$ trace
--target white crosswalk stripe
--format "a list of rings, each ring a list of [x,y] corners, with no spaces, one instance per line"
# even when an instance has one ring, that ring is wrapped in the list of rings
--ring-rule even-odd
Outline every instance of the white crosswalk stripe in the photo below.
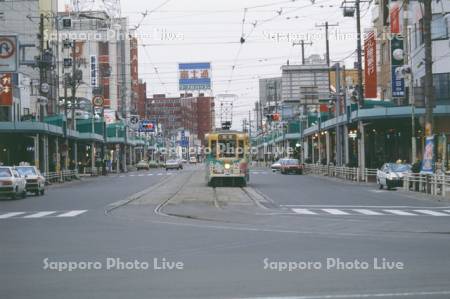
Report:
[[[384,215],[384,214],[379,212],[367,209],[353,209],[353,211],[366,215]]]
[[[433,216],[450,216],[450,214],[444,213],[439,211],[425,210],[413,210],[416,212],[425,214]]]
[[[13,217],[27,213],[25,212],[11,212],[9,213],[8,213],[0,215],[0,219],[4,219]]]
[[[299,214],[310,215],[316,215],[318,214],[308,209],[292,209],[295,213]]]
[[[39,212],[29,215],[22,217],[25,218],[38,218],[50,215],[56,213],[56,211],[42,211],[44,212]]]
[[[61,211],[41,211],[19,212],[10,212],[2,214],[0,212],[0,219],[23,218],[29,219],[50,218],[64,218],[75,217],[87,212],[87,210],[65,210]]]
[[[310,208],[290,208],[290,210],[296,214],[305,215],[312,215],[325,216],[329,215],[346,216],[450,216],[450,210],[434,209],[415,209],[411,208],[401,209],[386,209],[386,207],[363,208],[353,208],[347,207],[338,209],[334,207],[330,208],[312,207]]]
[[[412,213],[400,210],[399,210],[385,209],[387,210],[383,210],[383,211],[393,214],[403,216],[417,216],[417,214]]]
[[[348,215],[350,214],[346,212],[338,209],[322,209],[323,211],[333,215]]]
[[[57,215],[57,217],[74,217],[82,214],[88,211],[86,210],[73,210],[75,211],[71,211],[61,214]]]

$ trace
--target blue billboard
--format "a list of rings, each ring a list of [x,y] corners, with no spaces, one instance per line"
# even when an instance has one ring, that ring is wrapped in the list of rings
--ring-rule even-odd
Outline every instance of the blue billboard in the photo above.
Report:
[[[211,90],[211,64],[208,62],[204,63],[179,63],[179,90],[182,91]]]

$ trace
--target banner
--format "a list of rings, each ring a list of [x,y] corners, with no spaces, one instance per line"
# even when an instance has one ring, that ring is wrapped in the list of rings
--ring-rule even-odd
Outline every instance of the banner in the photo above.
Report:
[[[425,146],[420,174],[432,174],[434,171],[434,136],[427,136],[425,142]]]
[[[399,34],[400,32],[400,7],[398,3],[396,2],[392,2],[390,8],[390,21],[391,33],[395,34]]]
[[[405,97],[405,88],[404,79],[400,71],[404,63],[403,39],[395,36],[391,41],[391,64],[392,68],[391,72],[392,84],[392,98],[399,97]]]
[[[210,78],[211,70],[211,63],[179,63],[179,91],[207,90],[211,90],[211,76]]]
[[[12,106],[13,102],[12,85],[12,78],[11,74],[7,73],[9,74],[1,74],[0,77],[0,106]]]
[[[367,34],[364,44],[365,63],[364,67],[365,75],[364,77],[365,81],[365,98],[377,98],[377,72],[376,49],[376,42],[375,33],[372,31]]]

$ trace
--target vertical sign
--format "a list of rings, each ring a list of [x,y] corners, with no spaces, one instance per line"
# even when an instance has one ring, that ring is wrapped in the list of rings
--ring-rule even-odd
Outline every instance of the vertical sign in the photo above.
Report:
[[[405,97],[405,86],[404,79],[399,70],[400,70],[404,63],[404,59],[403,40],[402,38],[397,36],[393,36],[391,43],[391,62],[392,70],[391,68],[392,82],[392,98],[399,97]]]
[[[376,42],[375,35],[373,31],[372,31],[367,34],[364,44],[365,64],[364,71],[365,69],[365,89],[364,87],[365,93],[365,98],[377,98],[377,76],[376,53]]]
[[[210,78],[211,70],[211,63],[179,63],[179,90],[211,90],[211,76]]]
[[[138,108],[137,106],[139,94],[139,87],[138,82],[139,84],[138,69],[138,44],[137,39],[134,37],[130,39],[130,58],[131,62],[130,65],[131,87],[132,94],[131,105],[133,112],[137,112]]]
[[[95,55],[91,55],[90,58],[90,67],[91,81],[91,85],[92,87],[96,87],[98,86],[97,77],[97,58]]]
[[[434,171],[434,136],[427,136],[425,142],[425,146],[422,163],[420,173],[428,174],[432,174]]]
[[[17,36],[0,36],[0,73],[12,73],[17,72],[18,63],[17,46]]]
[[[0,106],[12,106],[13,100],[11,82],[12,82],[12,78],[11,74],[7,73],[0,75]]]
[[[400,32],[400,7],[398,3],[396,2],[392,2],[390,8],[390,21],[391,33],[394,34],[399,34]]]

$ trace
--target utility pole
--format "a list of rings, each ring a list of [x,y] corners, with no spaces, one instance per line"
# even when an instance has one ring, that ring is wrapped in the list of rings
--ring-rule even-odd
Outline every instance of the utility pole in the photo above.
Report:
[[[363,91],[363,84],[362,63],[362,55],[361,34],[361,23],[360,4],[360,0],[355,0],[356,17],[357,33],[357,52],[358,74],[358,102],[360,107],[362,108],[364,104]]]
[[[434,98],[433,89],[432,66],[432,46],[431,31],[432,9],[432,1],[430,0],[423,1],[424,5],[424,12],[423,23],[424,35],[425,77],[425,84],[424,88],[425,100],[425,136],[432,136],[433,132],[433,112]]]
[[[333,27],[338,26],[340,25],[338,23],[334,24],[330,24],[327,22],[324,23],[326,24],[316,25],[316,27],[325,27],[326,41],[326,61],[328,69],[328,77],[329,87],[331,90],[330,69],[330,59],[329,40],[329,27]]]
[[[74,39],[72,42],[72,50],[71,48],[72,56],[72,70],[71,91],[71,104],[72,109],[71,114],[71,129],[74,130],[76,129],[75,120],[75,113],[76,103],[75,105],[76,97],[76,84],[77,80],[76,75],[76,42]]]
[[[298,45],[302,46],[301,47],[302,61],[302,65],[306,64],[305,63],[305,48],[304,50],[305,45],[310,45],[314,44],[311,42],[307,42],[306,44],[304,40],[300,40],[298,43],[294,42],[293,45],[293,46]]]
[[[336,117],[339,118],[341,114],[341,81],[340,83],[341,71],[340,64],[339,62],[335,64],[336,80]],[[338,166],[342,166],[342,153],[341,128],[338,121],[336,123],[336,165]]]

